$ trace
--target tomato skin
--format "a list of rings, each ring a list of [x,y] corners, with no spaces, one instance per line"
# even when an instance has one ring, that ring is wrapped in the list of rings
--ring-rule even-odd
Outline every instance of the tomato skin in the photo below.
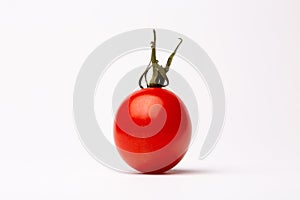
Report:
[[[115,117],[114,130],[114,138],[118,151],[123,159],[128,165],[137,170],[144,173],[162,173],[174,167],[184,156],[188,148],[191,137],[191,121],[187,110],[183,102],[173,93],[165,89],[159,88],[146,88],[135,92],[125,99],[119,108]]]

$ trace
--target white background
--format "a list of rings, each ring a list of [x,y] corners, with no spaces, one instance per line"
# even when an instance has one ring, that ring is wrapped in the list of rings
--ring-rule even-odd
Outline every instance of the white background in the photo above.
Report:
[[[300,127],[299,123],[300,105],[300,13],[300,2],[296,0],[251,0],[169,1],[49,1],[0,0],[0,195],[0,199],[172,199],[296,199],[300,199]],[[125,31],[146,27],[156,27],[174,30],[188,36],[201,45],[215,63],[223,80],[227,99],[227,115],[222,137],[212,154],[203,161],[186,158],[168,175],[137,175],[117,173],[96,162],[82,146],[76,132],[72,115],[72,94],[77,73],[85,59],[93,49],[112,36]]]

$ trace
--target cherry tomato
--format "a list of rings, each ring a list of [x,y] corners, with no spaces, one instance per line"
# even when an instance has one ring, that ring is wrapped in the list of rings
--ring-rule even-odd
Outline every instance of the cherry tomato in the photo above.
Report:
[[[191,136],[191,122],[186,108],[182,101],[173,93],[165,89],[159,88],[147,88],[138,91],[127,97],[121,105],[116,115],[114,127],[114,137],[116,145],[120,154],[126,163],[138,171],[146,173],[161,173],[170,169],[173,167],[182,159],[188,148]]]
[[[156,33],[153,29],[154,37],[154,41],[150,43],[152,48],[151,60],[145,71],[139,79],[139,84],[142,89],[128,96],[123,102],[119,108],[115,117],[114,130],[114,138],[116,146],[122,158],[128,165],[137,170],[144,173],[162,173],[174,167],[184,156],[188,148],[191,137],[191,121],[187,110],[183,102],[171,91],[161,88],[169,85],[169,80],[166,74],[169,70],[173,58],[178,48],[183,40],[179,38],[180,42],[169,57],[165,67],[159,64],[156,58]],[[152,76],[149,85],[147,79],[147,73],[152,67]],[[141,83],[144,77],[148,87],[144,89]]]

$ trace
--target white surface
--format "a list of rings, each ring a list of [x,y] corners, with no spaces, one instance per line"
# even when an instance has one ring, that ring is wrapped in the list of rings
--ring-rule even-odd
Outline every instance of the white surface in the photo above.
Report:
[[[184,199],[300,199],[300,135],[299,117],[300,111],[300,56],[300,4],[297,0],[211,1],[196,1],[192,2],[172,1],[106,1],[15,1],[1,0],[0,5],[0,131],[0,199],[111,199]],[[121,174],[106,168],[94,161],[81,145],[75,131],[72,115],[72,95],[75,78],[81,65],[90,52],[102,42],[112,36],[125,31],[143,27],[157,27],[169,29],[185,34],[200,44],[214,61],[222,77],[227,98],[227,117],[222,137],[213,153],[206,160],[198,161],[192,156],[185,158],[171,175],[155,176]],[[191,154],[197,155],[199,149],[192,147]]]

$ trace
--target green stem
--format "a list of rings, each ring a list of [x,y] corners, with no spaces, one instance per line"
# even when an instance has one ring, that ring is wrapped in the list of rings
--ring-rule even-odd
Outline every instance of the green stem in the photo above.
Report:
[[[173,59],[177,51],[183,40],[179,38],[180,41],[173,52],[169,57],[165,68],[157,63],[159,62],[156,58],[156,33],[155,29],[153,29],[154,39],[150,44],[151,44],[151,50],[152,48],[151,55],[151,59],[149,63],[149,64],[144,72],[141,76],[139,80],[139,85],[142,89],[143,87],[141,83],[143,78],[145,79],[147,86],[148,87],[161,88],[169,85],[169,80],[166,74],[168,72]],[[147,78],[147,74],[151,67],[152,67],[152,77],[149,84],[148,83]]]

